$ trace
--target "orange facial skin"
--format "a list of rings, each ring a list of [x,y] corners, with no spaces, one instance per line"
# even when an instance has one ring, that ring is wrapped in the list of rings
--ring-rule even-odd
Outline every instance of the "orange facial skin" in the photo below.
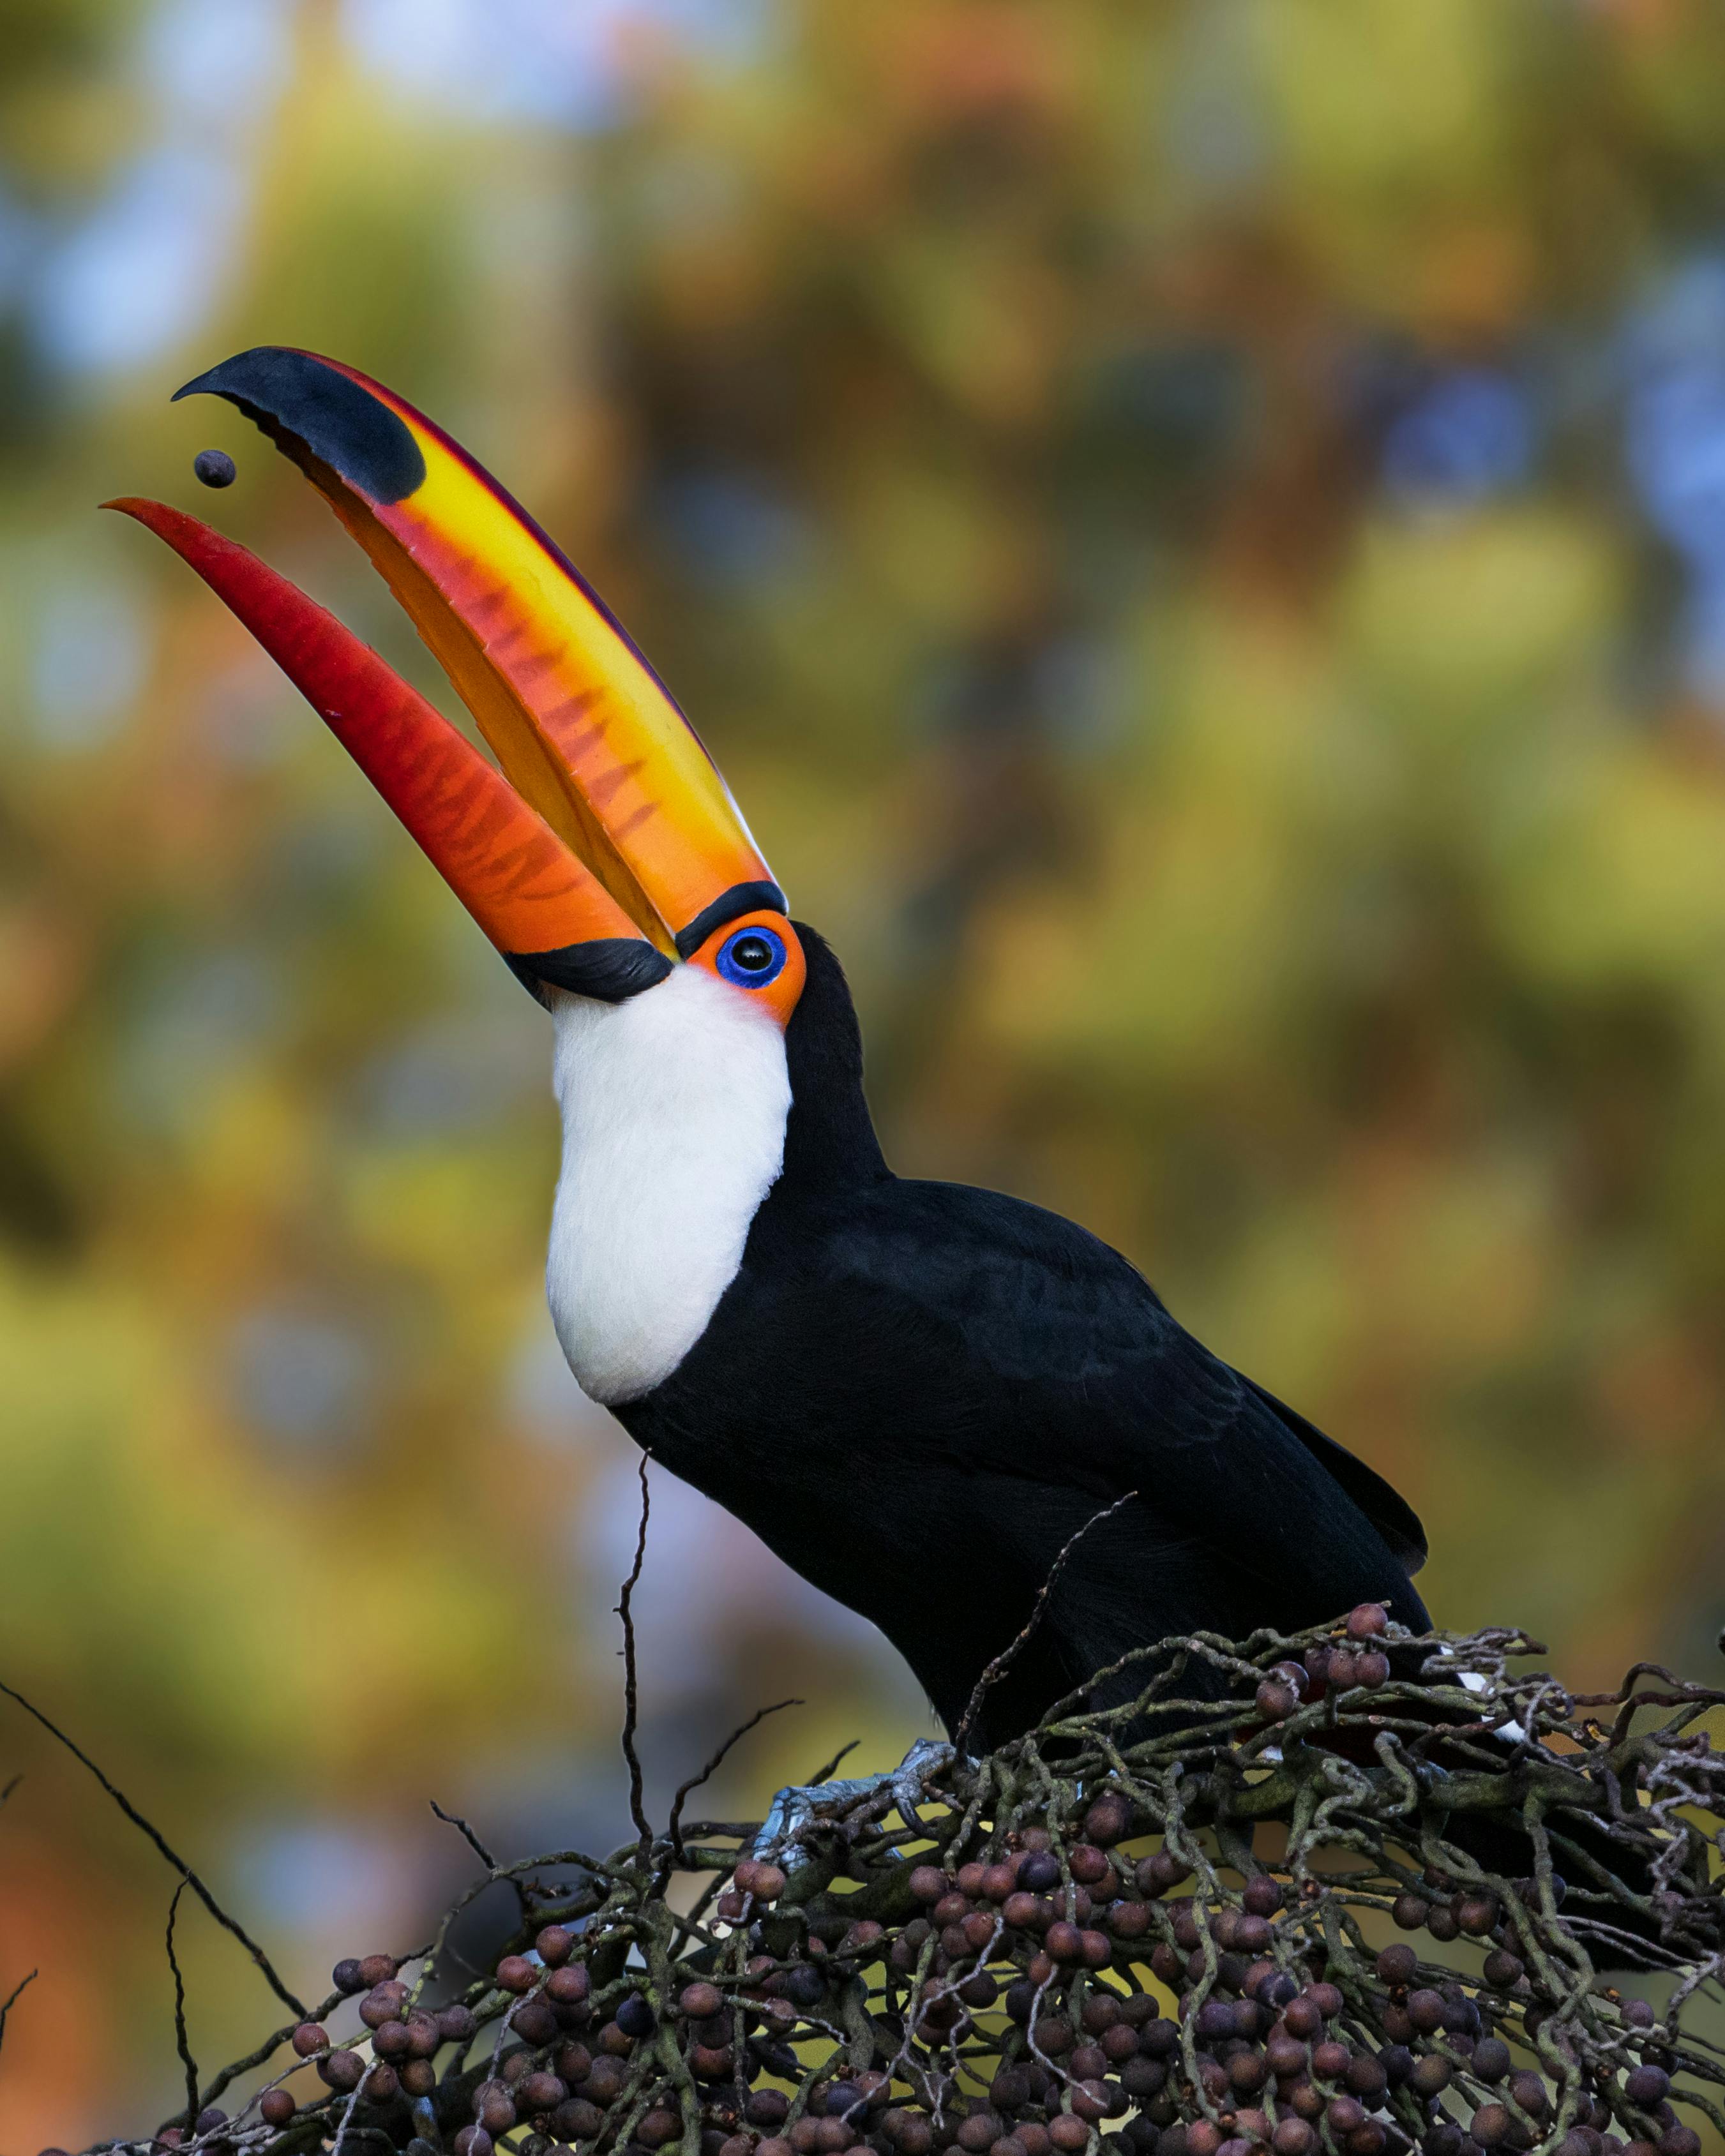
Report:
[[[783,913],[764,908],[726,922],[712,934],[687,962],[713,973],[735,993],[745,996],[770,1012],[782,1030],[787,1025],[801,993],[806,977],[806,959],[792,925]],[[760,988],[744,987],[720,974],[717,961],[719,952],[734,937],[750,927],[765,928],[778,937],[785,947],[785,963],[777,977]]]

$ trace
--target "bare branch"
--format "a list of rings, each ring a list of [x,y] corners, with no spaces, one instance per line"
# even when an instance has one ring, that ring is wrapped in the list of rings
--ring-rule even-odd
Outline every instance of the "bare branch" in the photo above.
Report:
[[[637,1539],[631,1570],[623,1584],[615,1612],[621,1621],[625,1666],[625,1717],[621,1736],[622,1752],[629,1770],[631,1815],[643,1851],[649,1848],[654,1837],[644,1809],[644,1779],[636,1745],[639,1711],[638,1676],[636,1635],[632,1616],[632,1595],[641,1577],[651,1510],[647,1454],[643,1450],[639,1464],[641,1510]]]
[[[170,1901],[166,1928],[165,1946],[174,1986],[174,2019],[177,2051],[185,2074],[187,2097],[186,2123],[188,2128],[193,2125],[199,2112],[198,2072],[190,2046],[186,2011],[186,1994],[182,1971],[175,1952],[174,1938],[176,1919],[179,1903],[188,1882],[183,1878]]]
[[[183,1883],[191,1887],[214,1918],[246,1948],[278,1998],[299,2017],[304,2019],[307,2009],[282,1980],[264,1948],[220,1905],[194,1871],[70,1737],[18,1691],[0,1681],[0,1692],[22,1707],[90,1773],[128,1820],[140,1830],[179,1874]]]
[[[831,1779],[842,1763],[860,1744],[861,1739],[851,1739],[818,1770],[808,1778],[803,1787],[816,1787]]]
[[[428,1799],[430,1809],[440,1821],[455,1827],[489,1872],[494,1874],[500,1869],[497,1860],[481,1840],[467,1820],[445,1812],[435,1799]]]
[[[1052,1593],[1072,1553],[1093,1528],[1135,1500],[1139,1493],[1135,1489],[1094,1514],[1068,1538],[1058,1553],[1038,1594],[1027,1622],[1014,1640],[986,1666],[978,1680],[953,1737],[954,1749],[961,1758],[965,1752],[969,1733],[987,1693],[1006,1674],[1032,1635],[1045,1611]]]
[[[3,2044],[4,2035],[8,2017],[13,2006],[22,1994],[40,1973],[33,1968],[14,1987],[0,2008],[0,2044]]]
[[[759,1709],[726,1738],[698,1774],[681,1784],[676,1792],[670,1814],[668,1831],[677,1863],[681,1866],[685,1859],[681,1835],[681,1817],[686,1799],[707,1782],[737,1743],[771,1714],[806,1703],[800,1698],[789,1698]]]

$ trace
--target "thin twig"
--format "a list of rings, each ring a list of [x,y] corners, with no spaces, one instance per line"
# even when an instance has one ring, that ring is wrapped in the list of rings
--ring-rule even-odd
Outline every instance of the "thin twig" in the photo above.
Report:
[[[489,1873],[495,1874],[500,1868],[497,1859],[483,1843],[466,1819],[445,1812],[435,1799],[428,1799],[431,1810],[440,1820],[454,1827],[458,1830]]]
[[[193,2126],[199,2112],[198,2071],[190,2047],[186,2011],[186,1994],[183,1974],[174,1948],[175,1923],[179,1903],[188,1882],[183,1878],[171,1898],[166,1928],[166,1953],[173,1979],[176,2048],[185,2074],[187,2095],[186,2123],[188,2128]]]
[[[1057,1554],[1036,1597],[1030,1615],[1016,1638],[983,1669],[953,1738],[954,1752],[961,1758],[965,1753],[970,1731],[988,1691],[1004,1676],[1034,1632],[1045,1611],[1052,1592],[1074,1550],[1090,1531],[1137,1498],[1139,1492],[1135,1488],[1092,1516],[1066,1542]]]
[[[638,1466],[641,1508],[632,1568],[623,1584],[615,1612],[621,1621],[625,1666],[625,1717],[620,1742],[630,1778],[630,1810],[643,1853],[650,1847],[654,1836],[644,1808],[644,1778],[636,1746],[639,1707],[636,1642],[631,1609],[633,1592],[641,1576],[651,1510],[647,1454],[643,1450]]]
[[[157,1829],[146,1819],[76,1743],[21,1693],[1,1681],[0,1692],[17,1703],[85,1768],[131,1823],[142,1831],[198,1897],[214,1918],[245,1948],[279,1999],[303,2020],[306,2008],[282,1980],[263,1948],[221,1906],[191,1866],[174,1851]]]
[[[0,2044],[3,2044],[4,2035],[8,2017],[13,2006],[22,1994],[40,1973],[38,1969],[33,1969],[18,1982],[0,2007]]]
[[[851,1739],[801,1786],[812,1788],[819,1786],[832,1778],[840,1764],[860,1744],[861,1739]]]
[[[669,1817],[668,1831],[677,1863],[681,1866],[686,1860],[681,1835],[681,1817],[686,1799],[707,1782],[736,1743],[769,1716],[788,1708],[806,1703],[800,1698],[788,1698],[759,1709],[726,1738],[698,1774],[681,1784],[676,1791]]]

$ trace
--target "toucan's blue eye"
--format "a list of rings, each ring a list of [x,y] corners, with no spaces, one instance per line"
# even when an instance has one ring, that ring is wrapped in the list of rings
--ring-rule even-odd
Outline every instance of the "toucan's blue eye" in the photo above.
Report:
[[[787,961],[785,942],[772,930],[753,926],[739,931],[720,947],[715,963],[721,977],[737,985],[751,989],[764,988],[777,978]]]

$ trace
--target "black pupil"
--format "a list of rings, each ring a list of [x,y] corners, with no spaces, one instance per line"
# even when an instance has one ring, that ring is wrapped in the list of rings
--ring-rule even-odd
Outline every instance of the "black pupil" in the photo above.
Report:
[[[749,934],[738,938],[731,947],[732,962],[739,968],[747,972],[765,971],[772,963],[773,950],[766,938],[758,934]]]

